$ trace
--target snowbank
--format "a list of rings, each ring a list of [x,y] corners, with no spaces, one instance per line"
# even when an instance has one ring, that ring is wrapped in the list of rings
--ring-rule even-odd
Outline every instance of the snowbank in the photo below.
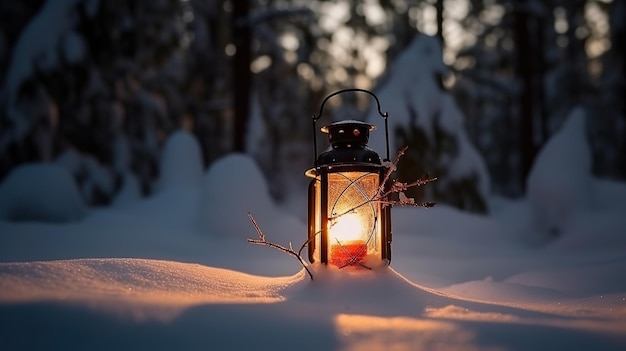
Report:
[[[249,237],[258,237],[248,218],[248,211],[252,214],[267,236],[268,240],[291,241],[297,244],[306,240],[306,231],[304,225],[294,218],[280,211],[271,198],[265,178],[257,165],[249,156],[241,154],[230,154],[216,161],[210,166],[202,182],[202,186],[198,217],[199,228],[208,235],[220,237],[235,236],[244,240]],[[284,231],[285,228],[297,228],[295,232]]]
[[[62,222],[76,221],[82,219],[86,212],[86,208],[82,200],[81,195],[71,175],[64,169],[58,166],[50,164],[27,164],[15,168],[6,178],[0,186],[0,219],[12,221],[29,221]]]
[[[159,191],[171,190],[181,187],[198,186],[201,182],[203,170],[203,163],[200,145],[196,139],[191,133],[184,131],[178,131],[171,134],[167,140],[163,149],[160,167],[159,186],[158,184]]]
[[[132,259],[80,259],[42,262],[11,263],[0,266],[0,302],[19,302],[49,300],[65,300],[90,301],[96,305],[100,304],[105,305],[119,302],[136,310],[127,312],[131,318],[139,316],[157,318],[165,317],[163,313],[199,304],[214,303],[273,303],[285,300],[281,290],[303,279],[304,274],[298,274],[292,277],[272,278],[254,276],[230,270],[185,263],[156,260]]]
[[[623,334],[624,323],[604,316],[577,317],[574,321],[566,312],[535,311],[466,301],[412,283],[393,270],[336,272],[329,271],[319,280],[309,282],[302,271],[292,276],[273,278],[247,275],[229,270],[167,261],[115,259],[90,259],[48,262],[9,263],[0,265],[0,328],[5,332],[4,345],[17,349],[57,348],[66,349],[100,348],[105,349],[206,349],[207,344],[230,350],[268,349],[277,350],[330,350],[431,349],[458,350],[523,349],[617,349],[626,340]],[[25,337],[25,332],[38,337]]]
[[[114,206],[125,206],[136,202],[141,199],[142,195],[140,182],[132,172],[128,171],[124,173],[122,180],[122,186],[113,199],[111,205]]]
[[[571,219],[589,206],[590,202],[591,172],[591,154],[586,135],[586,119],[585,112],[580,108],[576,108],[571,112],[566,121],[559,131],[553,135],[537,155],[526,181],[527,195],[532,211],[532,216],[535,228],[539,233],[539,239],[543,239],[560,236]]]

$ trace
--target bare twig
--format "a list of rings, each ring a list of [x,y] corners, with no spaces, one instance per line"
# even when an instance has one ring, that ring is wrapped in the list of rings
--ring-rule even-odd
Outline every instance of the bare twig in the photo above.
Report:
[[[434,202],[415,203],[414,199],[406,197],[405,193],[403,192],[413,187],[418,187],[437,180],[437,177],[419,179],[410,183],[399,182],[391,179],[391,175],[396,169],[400,159],[405,153],[408,147],[405,146],[399,150],[395,158],[390,162],[386,162],[384,165],[387,169],[377,193],[371,198],[366,200],[359,204],[345,211],[330,218],[331,219],[335,219],[342,216],[370,203],[375,202],[381,203],[384,207],[389,205],[420,207],[429,208],[435,206]],[[400,199],[399,201],[386,200],[391,193],[399,193]],[[390,186],[387,183],[392,182]]]
[[[303,250],[315,237],[316,236],[311,236],[313,237],[309,237],[301,246],[298,252],[298,256],[302,257],[301,256],[301,254]],[[320,234],[319,230],[318,232],[314,233],[317,235]]]
[[[396,171],[399,160],[405,154],[406,146],[399,150],[393,161],[388,161],[383,164],[387,169],[380,186],[375,194],[370,198],[346,211],[331,217],[327,220],[332,221],[361,207],[373,202],[377,202],[385,206],[408,206],[429,208],[434,206],[435,202],[430,202],[416,203],[413,198],[408,198],[403,192],[413,187],[418,187],[437,180],[436,177],[430,177],[422,178],[410,183],[399,182],[391,179],[391,175]],[[278,250],[295,257],[305,269],[312,281],[314,276],[302,258],[302,252],[311,242],[316,236],[309,237],[301,246],[297,252],[293,248],[291,242],[288,247],[267,241],[265,236],[250,212],[248,212],[248,216],[259,236],[259,239],[246,239],[249,243],[271,247]],[[395,193],[399,193],[399,200],[388,200],[389,195]],[[347,265],[352,264],[357,258],[353,258]],[[366,268],[370,268],[359,262],[355,262]],[[318,231],[316,235],[321,234]]]
[[[291,243],[289,244],[289,248],[283,246],[272,242],[267,241],[264,234],[258,225],[253,216],[249,211],[248,216],[250,220],[255,228],[259,236],[259,239],[247,239],[247,242],[253,244],[268,246],[293,256],[296,258],[307,272],[311,280],[313,280],[313,276],[311,272],[302,258],[301,253],[303,249],[310,241],[310,239],[305,242],[302,246],[298,252],[295,252],[292,247]]]
[[[390,178],[392,173],[397,169],[397,165],[400,159],[405,153],[405,152],[408,148],[408,146],[404,146],[404,147],[400,149],[391,164],[387,163],[387,171],[379,188],[378,193],[379,194],[383,194],[384,192],[385,187],[388,182]]]

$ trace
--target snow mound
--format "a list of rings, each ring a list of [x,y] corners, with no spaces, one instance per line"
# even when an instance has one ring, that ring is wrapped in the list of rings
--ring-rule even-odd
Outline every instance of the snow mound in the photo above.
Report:
[[[138,202],[142,197],[141,186],[139,181],[135,175],[131,172],[125,172],[123,177],[122,184],[121,188],[114,198],[112,202],[112,206],[123,206],[134,203]]]
[[[266,179],[253,159],[246,155],[240,154],[230,154],[214,162],[210,167],[202,182],[202,188],[198,215],[200,230],[219,237],[237,237],[244,240],[249,237],[256,238],[257,234],[248,218],[247,212],[251,213],[270,240],[282,239],[293,240],[297,243],[306,240],[306,231],[304,225],[292,217],[279,210],[270,195]],[[296,233],[285,232],[284,228],[299,228]]]
[[[508,234],[503,234],[506,229],[496,221],[489,217],[474,214],[443,204],[437,204],[435,207],[426,209],[409,207],[403,208],[392,208],[392,215],[393,231],[399,233],[407,234],[413,236],[433,236],[439,238],[448,238],[458,243],[483,245],[488,243],[505,242],[510,239]],[[472,228],[471,233],[464,228]],[[449,250],[454,249],[450,246]]]
[[[17,167],[11,172],[0,186],[0,219],[12,221],[27,221],[66,222],[80,220],[86,213],[86,209],[76,184],[69,173],[61,167],[51,164],[28,164]]]
[[[302,272],[293,276],[274,278],[255,276],[230,270],[192,264],[168,261],[137,259],[80,259],[55,261],[12,263],[0,263],[0,303],[55,301],[80,301],[111,310],[126,308],[136,317],[147,317],[166,318],[186,307],[200,304],[273,303],[285,300],[280,291],[302,280],[305,276]]]
[[[619,209],[626,209],[626,183],[608,179],[599,179],[597,178],[593,180],[591,193],[593,194],[592,204],[594,210],[599,211]]]
[[[163,151],[160,168],[161,173],[159,181],[159,187],[161,191],[171,189],[188,186],[195,186],[200,184],[202,178],[203,166],[202,155],[200,145],[194,136],[188,132],[184,131],[177,131],[170,136],[167,140]]]
[[[231,350],[269,349],[276,350],[293,350],[295,345],[302,350],[377,350],[382,349],[417,350],[437,348],[445,350],[552,349],[554,344],[569,349],[619,350],[624,341],[622,320],[594,315],[579,300],[575,319],[567,313],[505,307],[456,299],[412,283],[393,270],[336,272],[328,269],[314,281],[308,281],[303,272],[288,277],[270,278],[243,274],[230,270],[177,262],[135,259],[82,259],[66,261],[6,263],[0,265],[0,325],[7,336],[4,340],[9,349],[61,349],[88,348],[97,340],[99,347],[105,349],[167,349],[180,348],[182,339],[188,349],[204,349],[208,344]],[[25,333],[42,336],[37,338],[24,338]]]
[[[564,230],[571,218],[581,211],[587,208],[590,202],[591,172],[591,152],[587,141],[585,123],[586,117],[584,111],[580,108],[576,108],[570,114],[565,123],[558,132],[554,134],[537,155],[526,182],[528,200],[531,207],[534,228],[539,231],[542,237],[559,236]]]

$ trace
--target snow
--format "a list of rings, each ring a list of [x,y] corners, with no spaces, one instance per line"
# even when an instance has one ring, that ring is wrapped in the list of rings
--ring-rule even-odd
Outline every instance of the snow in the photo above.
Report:
[[[289,284],[299,280],[298,276],[281,278],[262,278],[229,270],[178,262],[138,259],[80,259],[74,260],[20,263],[10,263],[2,266],[2,299],[12,301],[26,301],[52,299],[90,300],[101,301],[106,306],[112,299],[128,303],[133,311],[127,311],[133,318],[165,317],[177,308],[206,303],[271,303],[285,300],[279,291]],[[34,280],[17,274],[25,270],[43,279]],[[172,310],[158,310],[166,306],[171,306]]]
[[[587,209],[591,202],[591,153],[586,134],[586,116],[582,108],[577,108],[572,111],[559,131],[552,136],[539,152],[527,178],[527,195],[532,208],[532,214],[535,228],[539,231],[540,238],[547,238],[560,235],[571,218],[575,217],[579,212]]]
[[[451,135],[453,135],[457,138],[459,154],[455,157],[454,161],[450,163],[449,174],[450,179],[460,179],[472,176],[476,171],[478,182],[478,191],[483,198],[487,198],[490,194],[490,178],[486,164],[479,152],[469,139],[468,135],[461,131],[464,131],[463,117],[460,111],[451,95],[441,95],[441,115],[447,117],[439,119],[439,125]]]
[[[63,36],[63,49],[64,57],[67,62],[75,64],[81,61],[86,55],[87,50],[85,42],[79,34],[74,32],[69,32]]]
[[[203,170],[203,162],[199,143],[193,135],[186,131],[178,131],[171,134],[165,144],[162,154],[160,167],[159,190],[163,191],[180,187],[197,186],[201,181]]]
[[[70,32],[76,24],[77,15],[75,17],[76,6],[79,0],[70,1],[46,1],[39,12],[28,24],[22,32],[16,44],[12,57],[6,80],[6,86],[9,105],[7,111],[8,116],[13,122],[18,124],[16,132],[19,138],[26,131],[22,116],[18,108],[19,92],[21,87],[32,75],[35,70],[48,70],[57,66],[61,60],[60,55],[64,54],[71,63],[80,60],[85,53],[85,43],[76,33]],[[62,42],[65,47],[58,47]]]
[[[398,146],[395,140],[395,132],[398,128],[415,124],[429,134],[433,129],[432,124],[439,106],[442,94],[434,76],[436,74],[443,74],[447,69],[443,63],[441,53],[441,45],[436,38],[424,35],[419,35],[412,42],[399,56],[393,64],[389,76],[380,89],[376,93],[381,103],[382,112],[388,112],[389,136],[389,144],[393,155],[393,148]],[[385,138],[384,133],[372,133],[370,140],[370,147],[381,152],[385,149]],[[376,109],[371,109],[367,119],[371,123],[378,125],[382,131],[382,120]]]
[[[309,266],[315,278],[311,281],[296,259],[273,249],[247,243],[246,239],[258,237],[247,216],[251,213],[269,241],[297,249],[306,240],[306,186],[299,190],[297,179],[282,176],[280,184],[286,197],[279,205],[271,197],[267,181],[252,156],[262,158],[265,126],[255,103],[248,138],[249,154],[230,154],[203,168],[199,142],[184,130],[170,135],[163,148],[156,191],[144,199],[138,179],[130,171],[129,141],[120,135],[114,136],[112,158],[114,173],[124,177],[110,207],[86,208],[84,202],[95,192],[113,193],[114,177],[94,160],[70,149],[52,164],[34,164],[17,167],[0,185],[0,338],[3,349],[129,349],[414,350],[554,350],[626,350],[626,183],[591,177],[591,158],[585,135],[585,114],[577,109],[541,151],[529,177],[527,197],[513,200],[492,196],[485,164],[465,134],[463,117],[451,96],[440,89],[434,75],[446,73],[437,39],[420,34],[397,59],[386,82],[377,93],[383,112],[389,112],[390,146],[395,148],[395,129],[415,125],[431,136],[435,126],[455,137],[459,152],[440,161],[452,179],[477,176],[479,192],[489,201],[489,215],[477,215],[440,204],[430,209],[406,207],[392,209],[393,237],[391,266],[365,270],[351,267],[341,270],[316,264]],[[19,105],[18,90],[37,69],[51,68],[63,61],[74,64],[85,57],[85,42],[72,28],[76,1],[49,1],[28,25],[17,44],[7,79],[9,118],[20,118]],[[369,145],[382,155],[385,150],[383,120],[372,110],[367,119],[378,127]],[[164,113],[159,96],[144,94],[141,101],[153,112]],[[335,10],[334,20],[344,16],[344,2],[324,5],[324,11]],[[86,1],[84,9],[90,16],[98,12],[99,0]],[[158,136],[148,130],[153,155],[157,153]],[[91,72],[91,89],[97,90],[103,79]],[[85,177],[78,187],[72,177]]]
[[[288,215],[269,198],[267,183],[251,157],[233,153],[213,163],[198,184],[174,188],[111,208],[92,209],[81,221],[64,224],[54,223],[0,221],[0,334],[6,349],[181,349],[368,350],[388,349],[539,350],[621,350],[626,344],[626,284],[622,273],[626,271],[625,200],[614,195],[626,192],[626,184],[591,178],[595,207],[581,210],[564,228],[561,236],[541,247],[529,246],[524,239],[532,229],[531,204],[525,199],[513,200],[491,197],[490,216],[479,216],[440,204],[433,208],[393,208],[394,239],[391,266],[368,270],[351,269],[339,270],[311,264],[314,280],[310,280],[295,259],[270,248],[247,244],[245,239],[257,237],[245,214],[252,211],[269,241],[297,247],[306,238],[306,224]],[[60,198],[41,191],[28,198],[35,204],[56,198],[50,212],[67,206],[68,196]],[[51,179],[53,165],[37,165],[35,189]],[[27,177],[20,176],[20,186],[1,186],[16,194],[28,194]],[[74,198],[81,199],[74,188]]]
[[[437,38],[425,35],[418,35],[393,63],[389,76],[376,93],[381,103],[381,110],[388,113],[389,143],[391,159],[395,156],[395,151],[407,145],[399,144],[396,133],[400,129],[407,131],[416,126],[426,136],[428,144],[433,145],[437,143],[435,135],[439,129],[454,139],[457,144],[454,151],[443,149],[440,155],[435,154],[436,147],[432,147],[428,154],[432,154],[436,164],[429,165],[432,170],[445,169],[448,174],[434,174],[439,180],[431,186],[444,189],[450,184],[458,181],[475,179],[476,187],[481,198],[487,198],[490,194],[490,176],[485,163],[478,151],[471,142],[464,128],[464,117],[450,94],[441,89],[437,77],[442,75],[448,70],[443,62],[441,44]],[[373,132],[370,138],[369,146],[381,155],[386,149],[385,132]],[[374,103],[367,116],[368,121],[383,130],[383,122]]]
[[[81,195],[71,176],[64,168],[51,164],[38,164],[34,163],[19,166],[12,171],[0,185],[0,220],[63,222],[80,220],[86,213],[86,207],[83,202]]]
[[[260,169],[252,158],[243,154],[231,154],[211,164],[203,181],[198,214],[199,229],[211,236],[235,236],[242,240],[249,236],[255,237],[253,228],[248,220],[247,213],[250,212],[261,226],[267,229],[267,235],[298,242],[302,239],[297,233],[305,233],[305,226],[291,216],[281,212],[270,196],[268,186]],[[231,218],[239,218],[242,220],[233,222]],[[289,228],[295,231],[290,233],[284,229]]]
[[[142,197],[141,190],[141,186],[136,176],[131,172],[125,172],[122,179],[122,184],[121,188],[114,197],[112,201],[112,206],[126,206],[127,204],[131,204],[138,201]]]

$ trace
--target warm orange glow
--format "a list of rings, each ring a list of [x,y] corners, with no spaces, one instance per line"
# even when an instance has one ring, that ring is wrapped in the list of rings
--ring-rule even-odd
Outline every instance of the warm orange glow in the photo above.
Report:
[[[231,270],[178,262],[157,260],[106,258],[15,263],[0,263],[3,272],[0,276],[0,303],[5,304],[28,303],[37,303],[43,301],[61,301],[87,305],[91,308],[118,315],[126,316],[139,321],[149,319],[170,321],[177,317],[187,309],[198,305],[217,304],[257,304],[276,303],[286,300],[281,291],[284,287],[295,284],[304,279],[304,271],[290,277],[269,278],[251,275]]]
[[[367,247],[365,241],[349,241],[341,244],[331,245],[330,253],[329,258],[329,263],[336,266],[341,267],[352,265],[357,265],[364,260],[367,252]]]
[[[309,238],[313,241],[309,251],[309,258],[311,262],[320,262],[342,268],[348,266],[363,266],[369,269],[378,262],[384,262],[388,264],[387,247],[382,246],[391,244],[384,229],[388,228],[389,214],[381,211],[378,195],[380,184],[380,177],[379,168],[363,166],[364,171],[354,171],[357,165],[349,164],[346,171],[342,171],[339,166],[329,167],[333,172],[307,175],[315,175],[316,180],[311,182],[309,188]]]
[[[365,239],[368,236],[364,232],[364,228],[358,215],[351,213],[338,217],[332,224],[330,221],[329,236],[330,250],[329,259],[329,263],[341,267],[347,265],[356,264],[364,259],[367,252],[367,247]]]
[[[378,204],[371,201],[378,189],[378,174],[365,172],[340,172],[329,174],[329,196],[328,201],[329,205],[328,212],[329,217],[328,226],[328,263],[340,267],[351,265],[360,265],[368,255],[380,255],[380,228],[377,224],[378,210]]]
[[[330,232],[330,243],[348,241],[352,241],[362,239],[364,237],[363,230],[364,229],[358,216],[350,213],[351,214],[346,214],[339,217],[333,222],[335,223],[330,223],[329,234]]]
[[[360,315],[338,314],[334,319],[336,334],[343,346],[343,350],[357,351],[370,350],[427,350],[435,348],[439,350],[477,350],[484,349],[475,344],[476,340],[475,334],[452,322],[406,317],[382,317],[366,315]]]

